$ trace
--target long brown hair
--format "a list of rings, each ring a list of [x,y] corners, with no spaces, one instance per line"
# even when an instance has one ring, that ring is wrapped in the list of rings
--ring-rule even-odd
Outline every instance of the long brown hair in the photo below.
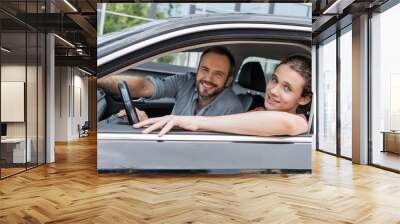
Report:
[[[281,61],[281,62],[276,68],[283,64],[285,64],[302,76],[305,81],[305,83],[301,96],[305,97],[309,96],[312,101],[312,86],[311,79],[312,81],[311,66],[311,60],[307,57],[299,55],[293,55],[295,56],[290,56]],[[296,113],[300,114],[304,114],[308,119],[310,113],[311,107],[311,101],[307,104],[298,106]]]

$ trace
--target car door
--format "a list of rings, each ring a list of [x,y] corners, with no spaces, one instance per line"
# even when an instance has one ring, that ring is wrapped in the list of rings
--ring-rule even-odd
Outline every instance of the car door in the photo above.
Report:
[[[98,125],[98,172],[119,171],[174,170],[211,170],[215,171],[234,170],[274,170],[311,172],[311,152],[312,138],[310,134],[292,137],[286,136],[269,137],[247,136],[207,132],[193,132],[176,130],[160,138],[155,134],[141,134],[141,129],[135,129],[123,123],[115,123],[104,121]],[[311,24],[309,20],[295,19],[285,19],[278,17],[245,14],[241,15],[220,15],[192,18],[181,20],[174,20],[159,24],[156,29],[143,30],[137,37],[118,38],[112,42],[112,38],[102,42],[98,52],[98,78],[119,73],[129,68],[134,67],[149,61],[153,58],[167,53],[195,47],[231,43],[264,43],[288,46],[309,52],[311,47]]]

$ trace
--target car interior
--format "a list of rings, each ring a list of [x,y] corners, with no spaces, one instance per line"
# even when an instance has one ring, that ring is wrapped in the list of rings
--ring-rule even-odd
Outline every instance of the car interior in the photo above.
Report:
[[[264,104],[264,96],[266,84],[276,65],[285,57],[296,54],[309,55],[310,50],[302,45],[283,43],[269,42],[246,42],[244,43],[216,43],[212,44],[223,46],[230,50],[235,60],[235,79],[231,87],[240,99],[246,111],[251,110]],[[145,76],[149,75],[163,77],[177,74],[196,73],[196,68],[201,54],[208,46],[201,45],[166,53],[150,59],[144,62],[118,74],[111,75]],[[100,121],[112,116],[125,107],[120,95],[115,95],[110,93],[106,90],[98,89],[97,97],[98,101],[98,120]],[[134,106],[141,110],[145,111],[149,117],[156,117],[170,114],[175,103],[173,98],[167,98],[152,100],[141,98],[132,100]]]

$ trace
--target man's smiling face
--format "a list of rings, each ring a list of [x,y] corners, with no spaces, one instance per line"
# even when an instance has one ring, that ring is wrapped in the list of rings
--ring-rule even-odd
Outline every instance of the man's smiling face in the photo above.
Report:
[[[203,56],[198,68],[196,79],[196,87],[199,93],[199,96],[204,99],[208,99],[214,97],[224,90],[224,88],[229,85],[230,82],[228,82],[229,76],[230,64],[229,60],[227,56],[218,54],[213,52],[210,52]]]

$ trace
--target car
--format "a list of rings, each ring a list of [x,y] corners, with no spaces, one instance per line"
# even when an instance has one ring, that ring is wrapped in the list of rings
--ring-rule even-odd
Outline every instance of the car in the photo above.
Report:
[[[160,77],[191,72],[195,73],[201,52],[209,46],[224,46],[232,52],[236,61],[235,72],[235,81],[232,87],[246,109],[250,110],[263,104],[266,83],[269,79],[274,68],[285,56],[297,54],[311,56],[311,19],[294,18],[248,13],[232,13],[230,14],[209,14],[159,20],[104,36],[98,38],[97,62],[98,66],[97,76],[99,80],[108,76],[121,74],[135,76],[155,75]],[[133,129],[126,120],[116,117],[115,113],[124,107],[120,96],[102,92],[99,103],[103,109],[98,118],[98,172],[126,172],[203,171],[209,173],[258,171],[311,172],[312,132],[298,136],[284,136],[262,137],[210,132],[193,132],[181,130],[174,130],[162,137],[152,134],[142,134],[140,129]],[[170,98],[154,100],[140,98],[131,100],[136,107],[145,111],[150,117],[170,114],[175,102]],[[309,125],[311,131],[312,119],[311,115]]]

